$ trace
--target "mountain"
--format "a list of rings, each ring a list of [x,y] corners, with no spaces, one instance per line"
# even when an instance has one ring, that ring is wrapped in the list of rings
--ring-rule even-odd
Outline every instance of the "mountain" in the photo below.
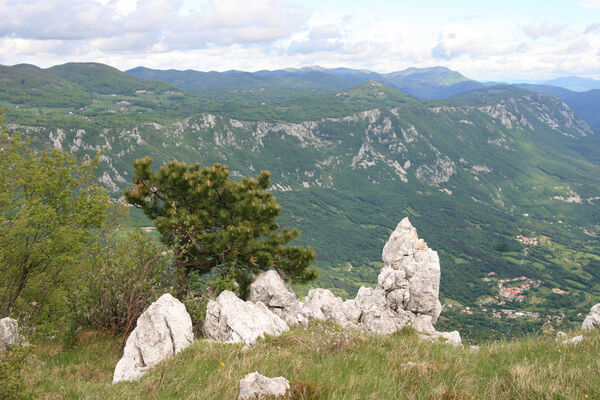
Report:
[[[582,92],[578,92],[556,86],[544,85],[518,84],[516,86],[540,93],[547,93],[563,101],[576,112],[593,126],[600,133],[600,89],[589,90]]]
[[[571,76],[569,77],[561,77],[546,81],[542,82],[544,85],[557,86],[565,88],[574,91],[586,91],[594,89],[600,89],[600,80],[596,80],[591,78],[584,78]]]
[[[208,165],[219,161],[229,166],[232,177],[255,176],[262,170],[272,171],[272,189],[283,210],[281,223],[301,229],[300,243],[313,246],[317,252],[320,277],[314,286],[331,287],[338,296],[353,297],[360,285],[374,283],[381,265],[381,250],[391,231],[407,215],[429,246],[439,252],[442,266],[441,297],[445,306],[439,329],[458,328],[471,338],[537,329],[546,321],[581,321],[577,313],[587,312],[600,296],[600,251],[597,244],[600,231],[600,165],[591,150],[599,137],[587,123],[556,97],[508,85],[488,87],[462,93],[445,100],[421,101],[381,82],[370,80],[344,90],[305,91],[300,95],[275,97],[284,90],[273,84],[270,96],[261,97],[261,87],[236,91],[224,88],[210,88],[214,96],[204,97],[167,84],[141,80],[112,69],[80,64],[71,66],[78,73],[37,69],[27,72],[51,89],[47,98],[70,99],[66,94],[76,90],[87,95],[55,107],[13,103],[10,96],[2,99],[9,128],[37,138],[38,145],[53,146],[86,158],[103,149],[98,179],[116,197],[131,184],[132,163],[138,157],[153,156],[155,168],[171,159]],[[41,89],[14,80],[4,83],[7,94],[14,89],[32,100]],[[149,222],[134,212],[133,216],[142,226]],[[297,287],[298,293],[306,293],[309,287]]]
[[[420,68],[410,68],[402,71],[385,74],[380,74],[372,71],[341,68],[326,69],[319,67],[310,67],[298,69],[290,69],[270,71],[265,70],[252,73],[237,71],[216,72],[184,71],[169,70],[165,71],[148,69],[143,67],[138,67],[125,72],[139,79],[146,79],[163,80],[173,84],[187,91],[206,94],[202,89],[254,89],[260,87],[263,91],[263,95],[269,95],[263,90],[275,87],[279,89],[293,90],[302,92],[323,92],[335,90],[343,90],[370,81],[377,81],[393,87],[413,96],[424,99],[436,99],[448,97],[466,90],[471,90],[484,87],[481,83],[469,79],[457,72],[444,67]]]

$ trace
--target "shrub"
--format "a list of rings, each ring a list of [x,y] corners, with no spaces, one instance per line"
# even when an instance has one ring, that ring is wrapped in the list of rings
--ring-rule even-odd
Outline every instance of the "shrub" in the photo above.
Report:
[[[0,400],[19,399],[28,399],[32,398],[24,382],[23,369],[25,360],[32,348],[19,345],[15,345],[4,352],[0,352]]]
[[[97,253],[84,274],[81,286],[72,292],[70,302],[75,324],[79,327],[103,330],[113,335],[129,333],[135,326],[135,322],[143,311],[167,289],[160,290],[169,259],[169,256],[162,246],[141,230],[137,229],[123,234],[115,232],[108,235],[105,242],[98,245]]]

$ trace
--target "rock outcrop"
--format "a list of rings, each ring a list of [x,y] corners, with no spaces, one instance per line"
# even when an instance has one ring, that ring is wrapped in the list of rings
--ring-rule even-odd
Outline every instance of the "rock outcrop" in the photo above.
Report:
[[[582,329],[585,330],[590,330],[592,329],[600,326],[600,302],[592,307],[589,314],[584,320],[582,325]]]
[[[4,318],[0,319],[0,353],[5,351],[12,346],[18,344],[22,342],[22,338],[19,334],[19,330],[18,323],[16,320],[9,317]]]
[[[271,398],[282,398],[289,393],[290,387],[288,380],[282,377],[268,378],[256,372],[246,375],[240,382],[240,392],[237,400],[261,399],[266,397]]]
[[[257,338],[262,337],[266,334],[276,336],[290,329],[285,321],[275,314],[261,302],[242,301],[233,292],[223,291],[216,299],[209,302],[207,308],[206,317],[203,329],[204,335],[209,338],[222,342],[234,343],[243,342],[247,344],[254,344]]]
[[[149,306],[147,310],[141,314],[137,321],[136,327],[128,337],[122,358],[116,365],[113,378],[113,383],[136,380],[145,374],[147,370],[151,368],[164,359],[181,351],[193,342],[192,320],[186,310],[185,305],[169,294],[165,294]]]
[[[258,275],[250,286],[248,300],[254,302],[261,302],[274,313],[286,322],[290,326],[300,325],[307,326],[307,319],[302,313],[300,303],[297,298],[290,285],[282,279],[278,272],[274,270],[268,270]]]
[[[453,345],[461,345],[460,333],[456,332],[437,332],[433,326],[441,312],[441,304],[439,300],[440,270],[439,258],[436,252],[428,248],[426,243],[418,238],[417,231],[405,217],[399,224],[384,247],[382,254],[384,265],[379,275],[376,288],[361,287],[355,299],[343,301],[326,289],[314,289],[310,291],[303,306],[303,311],[307,317],[320,320],[332,320],[344,326],[351,326],[378,334],[391,334],[408,325],[412,326],[423,335],[431,339],[439,339]]]
[[[344,301],[340,298],[334,295],[330,290],[319,288],[310,290],[302,306],[302,311],[308,318],[318,320],[332,320],[343,326],[350,324],[356,323],[360,315],[357,315],[353,300]]]

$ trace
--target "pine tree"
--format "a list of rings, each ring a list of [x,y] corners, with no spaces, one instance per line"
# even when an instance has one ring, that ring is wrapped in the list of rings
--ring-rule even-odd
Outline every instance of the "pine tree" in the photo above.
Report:
[[[271,193],[265,191],[270,183],[270,173],[264,171],[255,179],[245,177],[238,181],[230,180],[227,167],[218,163],[202,169],[199,163],[188,165],[182,162],[172,161],[155,172],[151,171],[151,157],[135,160],[134,188],[124,191],[127,201],[144,212],[151,219],[162,236],[162,241],[174,250],[174,263],[178,277],[178,291],[180,295],[186,294],[189,276],[193,273],[204,275],[213,271],[221,289],[238,285],[242,294],[254,273],[274,267],[287,278],[299,282],[305,282],[316,278],[316,271],[307,269],[315,259],[315,252],[310,248],[286,245],[300,235],[297,229],[280,228],[276,220],[282,210]]]

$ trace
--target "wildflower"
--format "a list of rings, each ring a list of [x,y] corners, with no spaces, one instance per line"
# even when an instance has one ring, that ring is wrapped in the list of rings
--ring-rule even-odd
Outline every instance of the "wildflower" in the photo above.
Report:
[[[221,362],[220,366],[221,364],[221,367],[225,367],[225,366],[224,362]]]
[[[561,349],[558,349],[558,352],[561,352]]]

